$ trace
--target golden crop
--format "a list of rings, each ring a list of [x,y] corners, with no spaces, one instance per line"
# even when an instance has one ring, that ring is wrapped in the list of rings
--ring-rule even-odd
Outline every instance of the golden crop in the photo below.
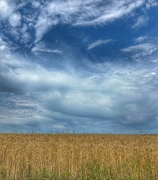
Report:
[[[147,179],[146,180],[158,180],[158,135],[116,135],[78,134],[6,134],[0,134],[0,180],[43,180],[41,179],[58,180],[103,180],[105,179],[110,180],[116,179],[129,180]]]

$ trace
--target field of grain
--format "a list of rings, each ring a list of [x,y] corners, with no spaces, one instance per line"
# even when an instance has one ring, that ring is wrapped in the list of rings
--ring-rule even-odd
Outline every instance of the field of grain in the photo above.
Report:
[[[6,134],[0,134],[0,180],[48,180],[120,180],[118,179],[127,180],[140,180],[138,179],[154,180],[158,180],[158,135],[115,135],[79,134]]]

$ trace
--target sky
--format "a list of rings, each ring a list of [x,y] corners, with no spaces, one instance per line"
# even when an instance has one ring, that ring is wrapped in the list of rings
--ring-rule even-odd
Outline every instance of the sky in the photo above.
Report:
[[[158,133],[158,0],[49,0],[0,0],[0,132],[8,131],[11,132],[15,131],[26,132],[38,131],[43,132],[63,132],[72,130],[81,133],[115,133],[119,132],[128,133]]]

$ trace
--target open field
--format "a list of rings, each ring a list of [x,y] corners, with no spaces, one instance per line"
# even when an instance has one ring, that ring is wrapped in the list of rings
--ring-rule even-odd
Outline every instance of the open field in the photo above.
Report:
[[[100,135],[86,134],[82,135],[78,134],[25,134],[0,134],[0,180],[48,180],[120,180],[118,179],[127,180],[144,180],[142,179],[151,180],[158,180],[158,135]]]

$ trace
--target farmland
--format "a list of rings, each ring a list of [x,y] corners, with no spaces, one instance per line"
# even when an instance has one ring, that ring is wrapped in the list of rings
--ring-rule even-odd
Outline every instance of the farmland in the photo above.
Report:
[[[104,135],[98,134],[25,134],[8,134],[2,133],[0,136],[0,180],[73,180],[136,180],[138,179],[143,180],[158,179],[158,135],[122,135],[124,134],[116,135],[108,134]]]

